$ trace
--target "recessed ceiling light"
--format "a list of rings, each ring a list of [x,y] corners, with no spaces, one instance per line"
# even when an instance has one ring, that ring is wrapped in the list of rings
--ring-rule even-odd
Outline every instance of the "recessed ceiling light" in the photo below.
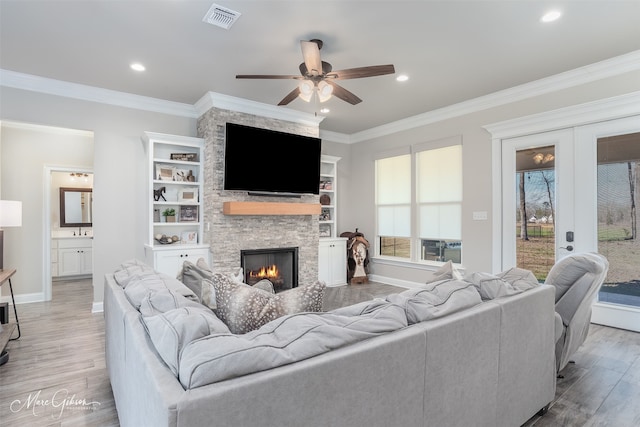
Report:
[[[403,82],[408,80],[410,78],[407,75],[403,74],[396,76],[396,80],[399,82]]]
[[[330,111],[330,109],[328,108],[323,108],[319,111],[324,114],[331,112]]]
[[[551,22],[556,20],[561,17],[561,12],[557,10],[552,10],[543,15],[541,19],[540,18],[541,22],[546,22],[544,23]]]
[[[140,63],[132,63],[130,66],[130,68],[136,71],[144,71],[146,70],[145,66]]]

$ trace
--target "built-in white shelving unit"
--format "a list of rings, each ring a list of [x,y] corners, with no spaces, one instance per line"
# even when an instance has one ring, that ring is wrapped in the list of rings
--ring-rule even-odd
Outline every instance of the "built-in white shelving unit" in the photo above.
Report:
[[[209,244],[202,244],[203,234],[203,169],[204,139],[148,132],[143,135],[148,161],[147,168],[148,184],[146,193],[148,209],[147,215],[148,227],[147,238],[145,244],[146,262],[151,265],[158,271],[174,276],[180,271],[184,260],[189,260],[194,263],[202,256],[209,263]],[[162,214],[171,208],[176,213],[173,218]]]

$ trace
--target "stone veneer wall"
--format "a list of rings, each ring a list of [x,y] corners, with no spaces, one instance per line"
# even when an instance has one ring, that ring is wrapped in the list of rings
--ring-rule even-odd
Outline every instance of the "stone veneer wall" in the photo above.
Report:
[[[224,165],[223,160],[225,140],[225,124],[229,122],[256,127],[314,137],[318,137],[320,130],[316,127],[217,108],[213,107],[200,117],[197,124],[198,136],[205,140],[203,199],[205,231],[203,241],[211,245],[212,265],[215,271],[226,273],[235,272],[240,265],[240,250],[247,249],[298,247],[299,258],[298,277],[299,286],[318,281],[318,250],[319,240],[318,215],[276,216],[272,215],[232,216],[223,214],[223,202],[229,201],[286,202],[319,203],[319,195],[305,195],[300,198],[257,196],[250,196],[245,192],[223,190]],[[247,163],[247,173],[258,175],[269,172],[262,170],[263,165],[257,164],[253,166]]]

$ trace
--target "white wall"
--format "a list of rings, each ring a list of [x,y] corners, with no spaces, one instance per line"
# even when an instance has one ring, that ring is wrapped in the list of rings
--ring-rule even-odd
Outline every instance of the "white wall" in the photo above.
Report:
[[[94,135],[93,155],[94,185],[94,270],[93,279],[95,308],[99,309],[103,298],[103,283],[105,274],[112,271],[123,261],[133,258],[144,259],[143,243],[145,236],[144,214],[145,210],[145,156],[141,136],[144,131],[150,131],[189,136],[196,136],[195,118],[181,117],[113,106],[0,86],[0,97],[1,101],[0,120],[4,120],[91,131]],[[32,250],[22,250],[18,260],[14,261],[18,272],[13,281],[15,293],[22,294],[30,290],[34,283],[42,283],[40,263],[34,267]],[[10,162],[17,155],[26,155],[22,153],[11,154],[11,158],[3,151],[12,143],[3,130],[1,147],[3,164]],[[37,206],[42,203],[42,197],[36,194],[25,194],[27,206]],[[9,182],[3,172],[2,185],[2,196],[12,186],[14,181]],[[27,279],[26,273],[33,270],[41,276]],[[43,185],[39,177],[35,185]],[[42,253],[39,246],[35,252]]]
[[[341,194],[348,198],[340,201],[340,229],[353,229],[357,226],[372,242],[375,235],[374,174],[374,153],[400,147],[439,139],[456,135],[462,135],[463,147],[463,220],[462,226],[463,254],[462,264],[469,271],[492,271],[492,249],[495,244],[492,240],[492,152],[491,135],[481,126],[505,120],[615,96],[640,90],[640,70],[531,98],[429,124],[409,130],[374,138],[351,145],[349,164],[341,164],[341,169],[348,169],[348,179],[341,180]],[[382,279],[391,277],[393,282],[424,282],[427,273],[424,268],[414,265],[384,264],[375,260],[371,265],[371,273]],[[485,221],[474,221],[471,214],[475,211],[486,211],[489,218]]]

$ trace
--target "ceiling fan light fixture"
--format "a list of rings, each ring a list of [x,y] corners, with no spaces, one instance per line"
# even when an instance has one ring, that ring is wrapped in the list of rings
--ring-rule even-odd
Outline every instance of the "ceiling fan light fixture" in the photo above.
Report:
[[[314,84],[312,81],[308,80],[304,80],[299,83],[299,97],[305,101],[306,102],[310,102],[311,99],[313,95],[314,88]]]
[[[333,91],[333,86],[324,81],[320,81],[318,84],[318,94],[319,100],[321,103],[326,101],[330,99],[332,95]]]

